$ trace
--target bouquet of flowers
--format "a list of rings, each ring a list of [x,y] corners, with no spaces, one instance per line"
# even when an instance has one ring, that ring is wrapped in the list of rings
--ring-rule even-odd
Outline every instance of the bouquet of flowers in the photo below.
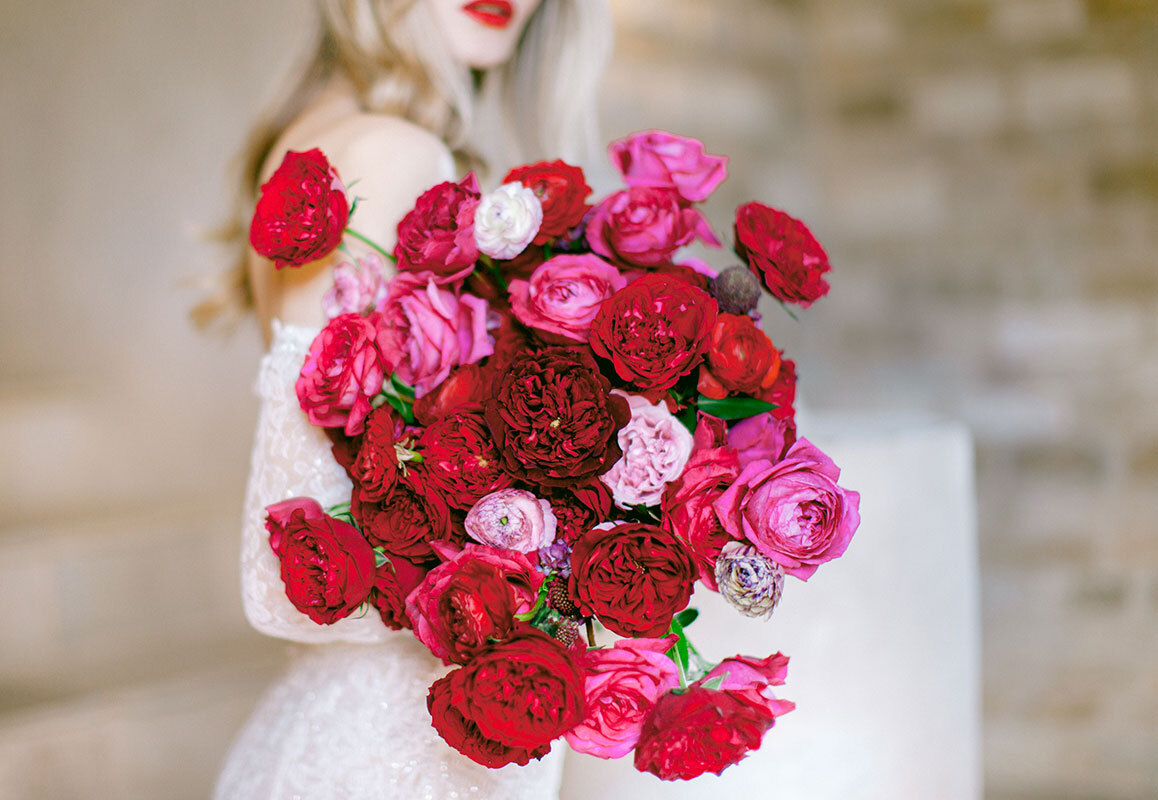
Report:
[[[370,245],[372,253],[340,263],[324,303],[329,322],[313,341],[295,389],[309,422],[325,428],[353,486],[350,503],[327,509],[304,497],[270,505],[266,524],[290,601],[319,625],[374,608],[389,629],[408,629],[452,670],[430,687],[427,703],[435,729],[451,746],[482,765],[496,767],[542,757],[561,736],[576,750],[606,759],[633,755],[635,766],[665,779],[687,779],[737,763],[793,705],[773,692],[785,680],[788,658],[737,655],[712,664],[691,646],[685,630],[697,614],[688,605],[696,581],[719,593],[743,615],[769,617],[789,576],[805,581],[824,563],[843,554],[858,524],[859,495],[838,485],[839,468],[795,429],[793,408],[795,367],[760,328],[756,305],[764,289],[782,303],[806,307],[827,292],[828,256],[803,223],[774,208],[750,202],[735,212],[734,249],[742,263],[719,271],[680,252],[695,239],[717,248],[721,242],[698,207],[727,176],[727,161],[693,140],[653,130],[614,142],[608,152],[627,187],[595,203],[581,169],[558,160],[517,167],[496,190],[483,194],[474,175],[428,189],[400,223],[392,254],[347,227],[355,202],[321,151],[291,152],[263,189],[251,227],[251,244],[280,268],[299,266],[331,253],[348,235]]]

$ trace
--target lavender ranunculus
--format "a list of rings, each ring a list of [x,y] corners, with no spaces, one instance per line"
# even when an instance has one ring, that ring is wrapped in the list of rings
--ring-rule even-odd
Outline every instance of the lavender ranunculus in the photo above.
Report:
[[[662,402],[654,405],[639,395],[626,395],[632,418],[618,433],[618,442],[623,453],[621,459],[599,479],[610,488],[616,506],[625,509],[638,505],[654,506],[659,505],[668,482],[678,479],[689,459],[693,448],[693,436],[667,409]]]
[[[785,573],[780,565],[763,555],[753,547],[740,542],[731,542],[723,547],[715,566],[715,576],[719,591],[726,601],[746,616],[766,619],[770,617],[778,604],[782,595]]]
[[[467,514],[464,524],[468,535],[473,539],[485,545],[528,553],[551,545],[555,537],[557,521],[547,500],[540,499],[529,491],[518,489],[503,489],[489,494],[480,499]]]

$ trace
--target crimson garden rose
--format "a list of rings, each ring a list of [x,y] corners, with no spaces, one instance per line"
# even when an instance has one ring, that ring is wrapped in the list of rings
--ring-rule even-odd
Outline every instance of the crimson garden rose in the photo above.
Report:
[[[701,367],[698,384],[699,393],[719,400],[731,394],[756,395],[772,387],[780,370],[780,354],[766,334],[746,315],[720,314],[712,331],[706,357],[706,364]]]
[[[317,148],[303,152],[288,151],[281,164],[262,187],[250,228],[250,242],[257,253],[273,261],[276,268],[297,267],[328,255],[340,244],[349,216],[349,203],[346,191],[336,171],[322,152]]]
[[[427,427],[418,440],[417,447],[423,458],[423,467],[430,484],[438,490],[442,500],[455,509],[467,512],[480,499],[492,492],[510,487],[514,481],[503,469],[501,456],[490,434],[480,406],[472,404],[460,407]]]
[[[701,363],[709,345],[709,337],[717,319],[717,303],[710,295],[680,279],[661,274],[650,274],[638,279],[603,302],[591,325],[590,344],[595,354],[610,361],[619,377],[646,391],[667,389]]]
[[[312,424],[324,427],[342,427],[348,436],[362,433],[365,419],[372,409],[371,400],[381,392],[384,378],[393,371],[394,365],[387,355],[388,328],[381,314],[373,313],[364,317],[357,314],[344,314],[333,319],[320,331],[311,344],[295,386],[296,393],[302,409]]]
[[[427,705],[435,730],[450,746],[482,766],[495,769],[511,764],[525,766],[532,758],[540,759],[550,751],[550,742],[531,748],[511,746],[483,735],[478,725],[463,714],[456,702],[462,693],[460,670],[456,670],[433,683],[427,696]]]
[[[370,413],[366,420],[365,429],[357,453],[350,470],[352,476],[365,499],[375,501],[386,498],[390,493],[398,476],[399,468],[395,446],[396,420],[392,409],[387,405],[383,405]]]
[[[267,507],[266,527],[271,548],[280,561],[280,570],[288,598],[296,608],[318,624],[331,624],[349,615],[368,599],[376,577],[374,550],[355,527],[327,515],[316,501],[306,498],[293,498]]]
[[[548,496],[558,527],[558,538],[570,544],[596,525],[607,521],[611,513],[613,501],[610,491],[606,485],[599,481],[591,481],[579,486],[562,488],[558,487],[552,489]]]
[[[800,221],[779,210],[757,203],[748,203],[737,209],[735,221],[735,248],[737,255],[746,260],[753,273],[760,277],[773,296],[784,303],[796,303],[806,308],[829,291],[829,286],[823,275],[830,270],[827,254],[806,226]]]
[[[711,589],[716,590],[715,565],[722,548],[735,538],[724,529],[716,515],[713,504],[740,474],[740,463],[735,450],[729,447],[698,450],[692,455],[679,479],[667,485],[662,498],[662,526],[683,540],[689,547],[694,557],[700,580]]]
[[[378,611],[384,625],[393,630],[410,629],[413,625],[406,612],[406,597],[422,580],[427,570],[422,566],[398,557],[392,557],[384,564],[378,567],[370,602]]]
[[[515,596],[502,571],[492,563],[474,558],[468,558],[461,561],[441,565],[433,570],[419,590],[411,607],[416,625],[415,634],[436,656],[452,663],[465,663],[490,646],[490,642],[506,640],[515,628]]]
[[[432,542],[445,540],[462,541],[462,533],[455,524],[445,500],[434,490],[430,479],[421,466],[411,464],[403,477],[396,482],[390,494],[380,499],[375,499],[355,486],[351,498],[351,512],[368,540],[374,545],[382,547],[386,554],[423,562],[433,557]]]
[[[429,189],[418,198],[414,207],[398,224],[395,252],[399,270],[429,271],[435,274],[440,284],[464,278],[472,269],[479,256],[473,229],[475,212],[480,200],[478,182],[472,171],[460,183],[444,182]]]
[[[586,532],[573,546],[570,595],[585,615],[596,615],[609,630],[627,637],[660,637],[669,630],[672,618],[688,604],[697,573],[691,552],[675,535],[656,526],[642,523],[606,523]]]
[[[793,424],[794,431],[794,403],[797,377],[794,360],[782,358],[777,378],[769,389],[760,394],[759,399],[775,404],[777,406],[769,412],[776,418]]]
[[[563,234],[580,222],[589,208],[585,201],[593,189],[587,185],[582,169],[559,160],[522,166],[510,171],[503,180],[503,184],[516,181],[532,190],[542,205],[542,222],[533,244],[542,245]]]
[[[507,471],[521,480],[539,484],[561,486],[583,482],[608,470],[622,455],[615,435],[630,419],[627,400],[610,393],[610,383],[599,371],[591,356],[581,350],[555,347],[517,356],[495,380],[493,396],[486,404],[485,416],[493,438],[500,448]]]
[[[471,404],[480,403],[486,399],[489,382],[489,374],[477,364],[467,364],[454,368],[446,378],[431,391],[416,400],[413,406],[413,412],[419,424],[429,426],[448,415],[457,408]]]

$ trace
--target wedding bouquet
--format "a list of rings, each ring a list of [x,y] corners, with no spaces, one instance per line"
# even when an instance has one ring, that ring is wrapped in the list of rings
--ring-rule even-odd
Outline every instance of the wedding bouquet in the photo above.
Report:
[[[698,207],[727,176],[727,158],[706,153],[700,142],[653,130],[614,142],[608,152],[627,187],[593,204],[582,170],[558,160],[521,166],[485,195],[473,174],[429,188],[400,223],[392,254],[348,227],[355,201],[321,151],[291,152],[263,189],[251,227],[251,244],[280,268],[299,266],[329,254],[349,235],[371,246],[371,254],[339,263],[324,304],[329,322],[314,339],[295,387],[309,422],[325,429],[354,487],[349,503],[325,510],[311,499],[295,498],[269,506],[266,525],[290,601],[319,625],[373,609],[389,629],[408,629],[452,670],[430,687],[427,703],[435,729],[450,745],[480,764],[495,768],[544,756],[560,736],[576,751],[608,759],[633,754],[635,767],[669,780],[721,771],[758,747],[777,717],[795,707],[773,692],[785,680],[788,658],[737,655],[711,664],[690,645],[685,630],[697,613],[687,607],[697,580],[749,617],[771,616],[789,576],[803,580],[844,552],[858,524],[859,494],[838,486],[839,468],[795,431],[795,367],[761,331],[756,306],[764,288],[782,303],[806,307],[827,292],[825,251],[801,222],[771,207],[749,202],[736,211],[733,247],[742,263],[719,271],[680,252],[694,240],[719,248],[719,239]],[[598,646],[596,628],[620,638]]]

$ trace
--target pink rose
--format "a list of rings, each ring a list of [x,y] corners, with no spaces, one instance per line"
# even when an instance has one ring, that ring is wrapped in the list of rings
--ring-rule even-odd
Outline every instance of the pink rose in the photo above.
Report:
[[[576,341],[587,342],[590,325],[603,301],[626,286],[626,280],[614,266],[592,254],[557,256],[539,266],[528,281],[517,279],[510,283],[511,306],[515,316],[529,327]]]
[[[573,750],[606,759],[619,758],[630,752],[638,741],[644,721],[661,695],[679,686],[678,670],[674,661],[664,654],[675,644],[675,636],[662,639],[637,638],[617,641],[613,647],[588,651],[581,657],[585,672],[586,719],[564,736]]]
[[[477,179],[472,171],[460,183],[444,182],[429,189],[418,198],[414,207],[399,223],[397,229],[397,242],[394,252],[400,271],[434,272],[439,283],[451,283],[470,274],[479,255],[474,235],[474,220],[480,197]]]
[[[362,432],[365,418],[372,411],[371,399],[381,392],[384,378],[394,370],[394,359],[388,354],[387,341],[389,332],[382,314],[373,313],[365,317],[355,314],[345,314],[332,319],[318,334],[312,342],[295,387],[301,407],[312,424],[323,427],[344,427],[345,433],[352,436]]]
[[[529,491],[518,489],[503,489],[486,495],[473,505],[466,517],[464,524],[468,535],[481,544],[527,553],[549,546],[555,539],[557,521],[547,500],[539,499]]]
[[[620,172],[628,186],[645,186],[675,189],[686,202],[702,202],[726,179],[728,158],[705,153],[703,144],[697,140],[678,136],[660,130],[652,130],[633,134],[610,144],[609,153],[612,164]]]
[[[593,251],[621,265],[651,267],[671,263],[677,250],[698,238],[714,248],[720,244],[704,216],[697,210],[684,206],[678,193],[672,189],[636,186],[609,196],[593,210],[586,226],[586,237]]]
[[[356,259],[355,263],[346,260],[333,268],[334,283],[324,296],[322,301],[323,309],[328,319],[347,313],[367,313],[377,306],[385,297],[387,288],[384,263],[378,254],[372,254]]]
[[[843,554],[859,524],[859,494],[836,485],[841,471],[828,457],[806,439],[798,439],[780,461],[758,460],[746,465],[733,485],[713,505],[725,529],[735,537],[748,539],[762,553],[781,565],[787,573],[806,581],[820,565]]]
[[[714,566],[723,547],[736,539],[721,526],[713,505],[740,474],[741,467],[735,451],[728,447],[699,450],[692,455],[678,480],[669,484],[662,495],[662,526],[682,539],[691,549],[702,583],[713,590],[718,590]]]
[[[779,652],[764,659],[757,659],[738,655],[724,660],[695,685],[701,685],[719,677],[724,677],[719,689],[775,718],[796,708],[793,702],[776,698],[771,687],[783,685],[787,676],[788,658]]]
[[[796,440],[796,430],[794,421],[790,419],[778,419],[770,413],[764,413],[743,420],[735,425],[728,433],[728,444],[738,452],[741,467],[758,460],[778,461]]]
[[[622,456],[609,471],[600,476],[600,480],[610,488],[616,505],[624,509],[639,505],[653,506],[659,504],[668,483],[677,479],[687,463],[693,449],[693,436],[667,409],[663,403],[652,405],[643,396],[630,395],[617,390],[612,392],[627,398],[632,419],[617,433]]]
[[[485,300],[467,293],[459,295],[438,285],[435,275],[428,272],[398,274],[393,277],[381,311],[391,327],[386,351],[396,362],[396,371],[400,378],[414,386],[420,398],[444,381],[455,366],[477,362],[494,352],[494,338],[488,333],[489,307]]]

